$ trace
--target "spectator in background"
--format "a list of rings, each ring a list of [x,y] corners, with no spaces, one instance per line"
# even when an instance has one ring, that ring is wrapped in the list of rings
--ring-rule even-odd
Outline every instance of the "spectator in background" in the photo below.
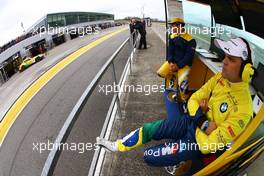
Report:
[[[38,49],[39,54],[42,54],[43,53],[43,49],[41,45],[40,45]]]
[[[134,31],[135,30],[134,25],[136,24],[136,20],[133,18],[132,18],[129,25],[130,30],[130,34],[132,34]]]
[[[43,46],[44,50],[45,57],[47,54],[48,46],[46,42],[45,42]]]
[[[136,38],[136,34],[133,32],[135,32],[135,28],[136,20],[133,18],[132,18],[129,25],[130,31],[131,36],[132,34],[133,41],[133,45],[134,45]]]
[[[141,38],[140,36],[140,41],[138,49],[141,49],[142,47],[142,45],[144,45],[144,49],[147,49],[146,35],[146,31],[144,25],[141,21],[137,21],[135,25],[135,29],[137,29],[140,34]]]
[[[143,25],[143,29],[146,30],[146,23],[144,17],[141,21],[142,25]]]

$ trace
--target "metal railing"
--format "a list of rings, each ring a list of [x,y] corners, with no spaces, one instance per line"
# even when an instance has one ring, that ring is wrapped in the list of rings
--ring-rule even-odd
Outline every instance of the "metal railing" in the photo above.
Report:
[[[108,136],[106,136],[107,131],[110,125],[109,124],[111,120],[112,117],[115,117],[115,110],[116,101],[118,102],[117,104],[117,108],[119,111],[120,118],[122,116],[121,112],[120,103],[120,99],[119,99],[122,92],[117,93],[119,94],[115,94],[113,98],[107,114],[106,119],[103,126],[100,136],[102,138],[108,138]],[[132,46],[132,50],[129,58],[124,69],[120,80],[118,84],[120,88],[122,84],[123,85],[128,71],[132,72],[132,66],[133,54],[135,51],[138,44],[138,42],[140,38],[140,34],[136,31],[137,32],[132,33],[130,37],[130,46]],[[100,146],[99,150],[96,150],[93,157],[92,163],[91,163],[89,171],[88,176],[91,176],[96,175],[97,169],[101,170],[101,165],[98,169],[97,166],[98,162],[100,162],[99,160],[100,154],[105,155],[104,154],[104,152],[102,153],[101,147]]]
[[[129,69],[131,73],[132,65],[133,55],[135,51],[135,46],[137,45],[139,38],[139,34],[138,36],[136,32],[136,39],[134,42],[131,34],[107,61],[96,75],[84,92],[76,104],[67,118],[56,139],[54,143],[56,147],[51,150],[47,158],[41,173],[42,176],[47,176],[52,175],[55,169],[57,163],[59,159],[61,152],[58,148],[58,146],[66,141],[77,119],[89,98],[94,91],[100,81],[110,67],[112,67],[113,71],[113,80],[115,84],[116,84],[120,87],[124,82]],[[117,109],[120,116],[122,116],[121,112],[120,99],[121,92],[115,92],[113,97],[108,111],[106,117],[100,136],[100,137],[104,137],[107,129],[108,128],[111,115],[114,113],[115,106],[117,106]],[[127,59],[127,61],[118,83],[117,83],[117,79],[116,70],[114,62],[118,55],[124,48],[123,47],[128,44],[131,50],[129,50],[130,55]],[[93,159],[90,168],[89,175],[94,175],[98,159],[101,149],[95,151]]]

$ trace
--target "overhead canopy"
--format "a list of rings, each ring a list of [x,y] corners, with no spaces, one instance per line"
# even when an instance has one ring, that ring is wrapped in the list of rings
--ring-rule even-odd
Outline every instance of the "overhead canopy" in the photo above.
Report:
[[[240,0],[239,6],[242,16],[243,16],[246,30],[263,38],[264,38],[264,19],[263,21],[264,13],[264,0]]]
[[[260,37],[264,38],[264,20],[262,19],[264,15],[264,0],[188,0],[190,1],[199,3],[211,6],[212,12],[214,16],[216,23],[223,24],[237,28],[242,29],[242,25],[241,23],[240,16],[243,16],[246,31],[250,32]]]
[[[213,0],[211,3],[211,7],[216,23],[223,24],[230,26],[232,26],[239,29],[242,29],[242,24],[240,18],[240,13],[238,7],[235,2],[234,0]]]

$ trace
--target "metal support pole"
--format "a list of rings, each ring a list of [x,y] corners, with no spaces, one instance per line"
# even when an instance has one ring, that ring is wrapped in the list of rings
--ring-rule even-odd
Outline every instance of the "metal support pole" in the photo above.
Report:
[[[131,76],[132,70],[132,57],[130,57],[129,61],[129,65],[130,69],[129,73]]]
[[[117,91],[114,91],[116,95],[117,93],[117,107],[120,117],[121,118],[122,118],[121,107],[120,99],[119,98],[119,94],[118,96],[120,89],[119,91],[119,86]],[[118,84],[116,74],[115,65],[114,67],[114,62],[112,61],[113,72],[114,82],[116,86]],[[115,90],[115,88],[113,89]]]
[[[117,85],[117,79],[116,75],[115,68],[113,61],[111,62],[113,69],[113,73],[114,81]]]
[[[131,51],[129,52],[133,52],[133,32],[130,36],[130,43]]]
[[[131,52],[129,60],[129,65],[130,69],[129,74],[131,74],[132,70],[132,60],[134,53],[134,49],[133,40],[133,36],[132,34],[130,39],[132,40],[130,42],[131,46],[131,50],[130,54]]]
[[[164,0],[165,13],[166,27],[166,57],[165,57],[167,61],[168,55],[168,7],[167,0]]]
[[[117,94],[117,101],[116,99],[117,103],[117,106],[120,117],[121,119],[122,117],[121,106],[120,99],[118,95],[118,92]]]

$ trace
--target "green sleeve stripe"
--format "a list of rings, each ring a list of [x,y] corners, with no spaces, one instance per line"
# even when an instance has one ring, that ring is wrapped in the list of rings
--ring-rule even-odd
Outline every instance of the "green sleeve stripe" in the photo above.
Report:
[[[142,143],[144,144],[150,141],[151,141],[151,140],[153,136],[156,132],[157,130],[160,126],[160,125],[163,121],[164,120],[160,120],[150,123],[144,123],[143,128],[143,136]]]

